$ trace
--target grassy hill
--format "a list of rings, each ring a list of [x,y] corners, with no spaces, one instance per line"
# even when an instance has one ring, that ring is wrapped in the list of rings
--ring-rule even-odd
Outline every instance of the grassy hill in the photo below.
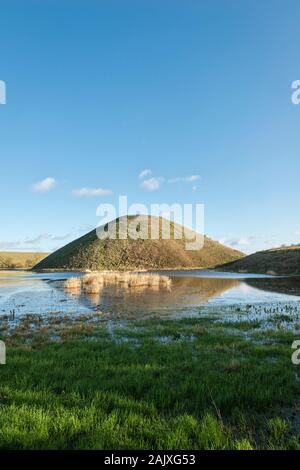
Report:
[[[48,255],[48,253],[26,252],[0,252],[0,269],[15,268],[28,268],[32,267]]]
[[[50,255],[35,266],[36,269],[58,269],[81,270],[86,269],[97,270],[108,269],[127,270],[144,269],[149,270],[153,269],[208,268],[235,260],[244,255],[240,252],[224,246],[206,237],[203,249],[192,251],[186,250],[186,239],[175,239],[182,231],[182,227],[176,223],[171,223],[171,239],[163,239],[166,235],[162,226],[162,218],[143,216],[142,220],[151,222],[153,227],[157,227],[159,235],[158,240],[146,239],[119,239],[119,223],[125,218],[117,219],[117,239],[103,240],[99,239],[95,230],[63,247]],[[136,216],[131,216],[127,218],[129,222],[136,222]],[[190,241],[191,236],[200,236],[189,230],[188,236]],[[111,223],[105,226],[106,230],[111,228]],[[140,225],[137,229],[138,233]]]
[[[227,264],[221,268],[222,270],[236,272],[241,272],[273,274],[277,274],[281,275],[285,274],[289,275],[294,274],[300,274],[300,245],[292,245],[294,246],[275,248],[255,253],[238,260],[232,263]]]

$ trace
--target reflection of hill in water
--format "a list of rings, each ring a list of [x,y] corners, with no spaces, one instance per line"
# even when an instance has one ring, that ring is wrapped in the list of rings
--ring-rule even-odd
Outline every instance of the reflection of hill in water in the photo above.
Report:
[[[294,277],[278,278],[258,279],[260,278],[254,279],[248,279],[244,281],[252,287],[267,291],[291,295],[300,296],[300,277]]]
[[[92,305],[99,308],[100,310],[109,311],[113,313],[132,312],[142,313],[146,311],[167,310],[199,305],[208,302],[208,300],[221,294],[239,285],[241,281],[230,279],[223,279],[180,276],[172,277],[172,286],[171,290],[162,289],[158,290],[148,289],[126,289],[115,287],[105,287],[100,294],[89,295],[81,293],[77,295],[80,302],[88,306]]]

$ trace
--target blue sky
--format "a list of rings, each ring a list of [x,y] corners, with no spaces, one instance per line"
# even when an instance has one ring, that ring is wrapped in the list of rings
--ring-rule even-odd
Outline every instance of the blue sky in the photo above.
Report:
[[[300,78],[299,37],[300,1],[181,0],[39,1],[4,1],[0,5],[0,77],[7,85],[7,104],[0,106],[1,211],[0,250],[52,250],[81,235],[97,224],[96,209],[101,202],[116,202],[120,193],[128,195],[129,203],[204,203],[206,234],[247,252],[282,244],[297,243],[300,237],[299,196],[300,151],[299,147],[300,107],[291,103],[291,82]],[[141,180],[139,175],[145,168],[153,171]]]

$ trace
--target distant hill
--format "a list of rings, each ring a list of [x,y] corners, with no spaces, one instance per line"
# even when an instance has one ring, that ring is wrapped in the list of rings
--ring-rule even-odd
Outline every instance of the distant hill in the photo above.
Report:
[[[255,253],[231,263],[224,265],[219,269],[226,271],[272,274],[284,275],[282,274],[290,275],[294,274],[296,275],[300,274],[300,245],[295,245],[293,246],[276,248]]]
[[[31,268],[41,260],[47,256],[48,256],[48,253],[24,252],[0,252],[0,269],[25,268]]]
[[[159,239],[155,240],[149,239],[124,239],[118,239],[119,223],[125,218],[117,219],[117,239],[103,240],[99,239],[95,230],[63,247],[50,255],[35,266],[37,270],[45,269],[94,270],[112,269],[121,270],[132,270],[143,269],[148,270],[167,269],[210,268],[239,258],[244,255],[240,252],[224,246],[206,237],[203,249],[192,251],[186,250],[185,246],[186,240],[182,239],[176,239],[178,233],[182,233],[182,226],[174,223],[171,224],[171,239],[163,239],[164,235],[162,228],[162,218],[147,216],[143,216],[143,220],[147,220],[159,228]],[[136,222],[136,216],[128,216],[128,222]],[[189,241],[191,236],[196,236],[195,232],[189,231]],[[110,229],[112,223],[106,225],[104,229]]]

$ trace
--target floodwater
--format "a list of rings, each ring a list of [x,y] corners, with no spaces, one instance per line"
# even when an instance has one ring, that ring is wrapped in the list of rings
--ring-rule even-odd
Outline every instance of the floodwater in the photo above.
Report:
[[[79,314],[99,311],[109,314],[115,314],[125,318],[144,318],[152,314],[163,316],[186,314],[193,314],[207,308],[208,311],[224,308],[230,311],[233,306],[246,309],[259,307],[265,310],[272,307],[286,309],[289,305],[293,311],[300,312],[300,277],[279,277],[245,274],[224,273],[212,271],[173,271],[165,272],[172,278],[172,288],[155,291],[150,288],[141,290],[116,287],[105,287],[101,294],[89,295],[82,293],[69,293],[64,290],[63,285],[64,280],[70,277],[81,276],[83,273],[66,272],[56,273],[10,272],[0,271],[0,316],[13,314],[16,318],[21,315],[28,314]]]

